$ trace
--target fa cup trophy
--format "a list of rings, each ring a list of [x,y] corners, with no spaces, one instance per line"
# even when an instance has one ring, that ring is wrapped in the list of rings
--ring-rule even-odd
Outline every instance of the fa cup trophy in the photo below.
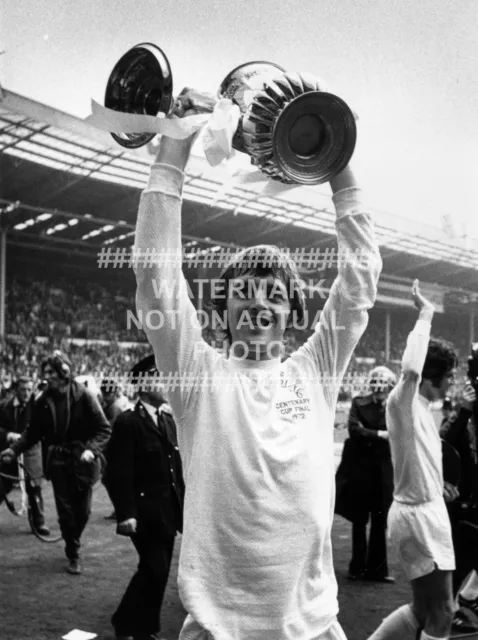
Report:
[[[271,179],[288,184],[314,185],[327,182],[346,167],[354,151],[356,140],[356,123],[352,111],[340,97],[324,91],[319,81],[309,74],[286,71],[277,65],[266,62],[250,62],[242,65],[230,72],[220,85],[217,97],[229,99],[240,108],[241,116],[232,143],[234,149],[249,155],[252,163]],[[167,116],[173,113],[175,104],[171,67],[164,52],[153,44],[145,43],[131,48],[116,64],[108,80],[105,97],[105,106],[118,112],[156,116],[161,113]],[[113,138],[123,147],[136,148],[147,144],[156,134],[138,133],[112,133]]]

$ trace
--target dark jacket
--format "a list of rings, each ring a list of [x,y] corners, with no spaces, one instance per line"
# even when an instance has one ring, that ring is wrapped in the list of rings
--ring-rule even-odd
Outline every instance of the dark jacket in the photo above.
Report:
[[[31,420],[31,415],[34,403],[34,398],[32,396],[21,414],[17,424],[15,413],[15,396],[8,399],[2,400],[0,403],[0,426],[8,432],[23,433]]]
[[[34,405],[33,394],[19,417],[16,412],[15,401],[15,396],[0,402],[0,428],[3,432],[4,437],[0,437],[0,450],[7,448],[6,437],[9,432],[23,434],[30,424]],[[41,443],[37,443],[25,452],[24,457],[24,462],[26,471],[32,479],[38,480],[43,476],[42,459],[42,450]],[[8,465],[9,469],[4,469],[5,473],[15,476],[19,475],[16,461]]]
[[[336,513],[352,521],[358,514],[378,510],[389,510],[393,498],[393,471],[389,442],[378,435],[378,432],[386,430],[385,405],[380,405],[374,402],[373,394],[355,397],[352,401],[348,422],[349,437],[344,443],[342,458],[336,474]]]
[[[41,440],[43,441],[45,455],[49,457],[51,448],[57,445],[82,451],[89,448],[96,456],[101,457],[111,435],[111,428],[97,399],[91,392],[78,382],[73,380],[68,391],[69,417],[65,432],[59,432],[57,427],[55,405],[49,389],[42,393],[35,402],[30,423],[19,440],[11,447],[17,455],[28,449]],[[44,459],[44,467],[46,473],[48,469],[48,464]]]
[[[478,466],[472,441],[472,434],[476,437],[476,418],[471,410],[462,408],[457,412],[453,412],[449,419],[443,421],[440,430],[441,437],[453,447],[454,447],[460,456],[461,466],[461,478],[458,487],[460,495],[458,499],[459,502],[469,502],[474,504],[478,504]]]
[[[118,523],[133,517],[137,519],[138,532],[146,532],[156,536],[170,537],[182,531],[182,517],[184,494],[184,485],[181,461],[177,444],[176,427],[174,420],[165,405],[160,410],[159,429],[139,400],[133,410],[129,410],[121,414],[116,420],[106,456],[107,460],[106,472],[103,480],[106,485],[115,509]]]

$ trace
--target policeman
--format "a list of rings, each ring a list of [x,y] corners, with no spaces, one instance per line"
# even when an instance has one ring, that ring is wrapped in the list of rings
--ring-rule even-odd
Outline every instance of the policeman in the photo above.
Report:
[[[157,374],[153,356],[148,356],[131,369],[132,382],[137,385],[138,399],[133,409],[122,413],[116,420],[107,453],[107,466],[104,480],[116,511],[118,534],[130,537],[139,555],[139,564],[112,619],[117,639],[128,638],[142,639],[154,637],[160,630],[160,612],[169,573],[176,533],[182,531],[182,514],[184,494],[184,486],[181,462],[177,445],[176,425],[161,388],[153,382]],[[152,387],[145,380],[145,374],[149,374]],[[142,373],[140,385],[137,375]]]

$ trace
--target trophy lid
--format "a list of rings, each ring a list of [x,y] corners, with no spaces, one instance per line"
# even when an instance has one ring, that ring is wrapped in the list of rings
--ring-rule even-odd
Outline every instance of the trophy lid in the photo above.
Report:
[[[168,59],[162,50],[154,44],[148,43],[143,43],[133,47],[122,56],[113,69],[108,80],[104,100],[106,107],[124,113],[156,116],[159,113],[169,114],[173,100],[173,84],[171,68]],[[144,145],[155,136],[149,133],[129,134],[118,133],[111,136],[123,147],[134,148]]]

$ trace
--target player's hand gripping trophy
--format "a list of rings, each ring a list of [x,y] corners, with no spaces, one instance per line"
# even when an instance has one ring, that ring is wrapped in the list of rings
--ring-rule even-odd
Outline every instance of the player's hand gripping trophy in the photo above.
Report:
[[[327,182],[345,168],[353,153],[356,141],[356,127],[354,114],[341,98],[323,90],[323,84],[309,74],[286,71],[275,64],[264,62],[251,62],[240,66],[230,72],[220,85],[217,98],[227,98],[239,107],[241,115],[232,143],[233,148],[250,156],[252,162],[267,176],[282,183],[312,185]],[[157,116],[160,112],[168,117],[187,115],[188,105],[183,99],[191,100],[191,91],[174,98],[171,67],[165,54],[156,45],[145,43],[134,47],[124,54],[115,66],[108,80],[105,98],[105,107],[124,113]],[[123,147],[136,148],[146,144],[157,134],[139,133],[112,133],[113,138]],[[196,113],[213,112],[216,99],[203,94],[197,94],[195,105],[189,105]]]

